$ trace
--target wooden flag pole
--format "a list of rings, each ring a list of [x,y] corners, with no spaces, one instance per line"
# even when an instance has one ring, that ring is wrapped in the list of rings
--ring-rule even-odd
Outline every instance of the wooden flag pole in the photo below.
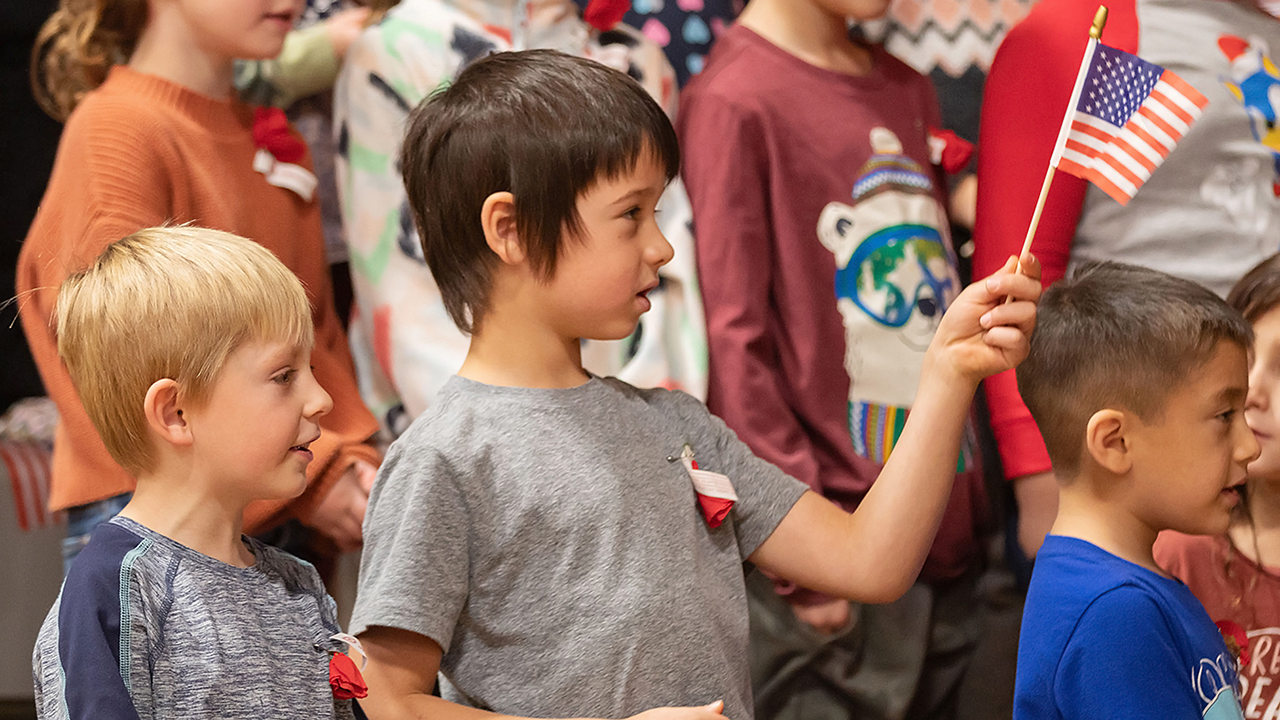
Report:
[[[1039,196],[1024,242],[1019,258],[1029,252],[1045,206],[1054,175],[1056,171],[1056,165],[1052,160],[1045,176]],[[1083,65],[1070,103],[1067,109],[1067,113],[1054,154],[1056,156],[1070,126],[1070,121],[1083,79],[1085,68]],[[1108,10],[1106,6],[1099,6],[1089,32],[1090,39],[1094,42],[1099,40],[1107,20]],[[1086,51],[1085,64],[1089,61],[1089,53]]]
[[[1023,257],[1030,251],[1033,239],[1036,231],[1051,187],[1052,181],[1056,171],[1056,167],[1050,165],[1046,173],[1039,196],[1019,257]]]

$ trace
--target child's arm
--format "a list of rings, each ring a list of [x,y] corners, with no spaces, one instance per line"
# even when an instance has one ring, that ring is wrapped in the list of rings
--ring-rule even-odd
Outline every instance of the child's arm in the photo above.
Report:
[[[337,77],[342,59],[347,49],[363,27],[369,12],[367,8],[353,8],[338,12],[324,21],[303,29],[291,31],[287,36],[279,56],[265,60],[237,62],[235,84],[243,100],[252,104],[287,108],[296,101],[332,87]]]
[[[144,637],[145,626],[134,622],[122,633],[121,618],[137,618],[137,612],[121,611],[121,600],[129,601],[135,593],[121,592],[119,564],[112,574],[99,567],[87,567],[100,559],[101,554],[88,556],[67,579],[56,603],[39,632],[33,655],[33,675],[38,717],[45,720],[139,720],[139,715],[127,684],[146,693],[150,688],[138,688],[140,675],[148,674],[149,659],[134,653],[149,646]],[[131,678],[122,677],[121,653],[126,667],[142,670]],[[121,643],[122,637],[142,641]]]
[[[1013,367],[1026,356],[1040,290],[1038,262],[1028,256],[1023,258],[1021,274],[1015,274],[1012,257],[1000,272],[965,289],[946,312],[925,357],[917,398],[902,434],[880,476],[855,512],[849,515],[815,493],[805,493],[750,559],[763,569],[813,589],[863,602],[880,603],[895,600],[914,582],[927,555],[948,500],[967,412],[982,377]]]
[[[677,126],[682,153],[682,172],[693,211],[694,234],[709,353],[708,408],[726,422],[754,453],[820,493],[824,488],[812,438],[792,406],[779,365],[780,348],[771,325],[775,278],[775,258],[784,251],[774,246],[770,199],[768,140],[757,114],[712,91],[695,89],[681,97],[682,106]]]
[[[369,689],[369,695],[361,701],[361,707],[370,717],[386,720],[431,718],[435,720],[499,720],[513,717],[462,706],[432,695],[442,654],[440,645],[430,638],[410,631],[384,627],[372,627],[359,636],[369,660],[363,674]],[[725,720],[721,714],[724,703],[717,701],[706,707],[657,708],[638,714],[634,718],[646,720]]]

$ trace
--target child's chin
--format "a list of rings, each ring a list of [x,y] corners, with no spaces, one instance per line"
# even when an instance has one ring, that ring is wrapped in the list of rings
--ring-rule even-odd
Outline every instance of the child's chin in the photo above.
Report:
[[[264,493],[264,497],[258,499],[268,501],[291,500],[300,496],[307,489],[307,479],[305,475],[296,478],[291,478],[287,480],[282,480],[275,483],[269,488],[270,494]]]
[[[1232,516],[1229,510],[1218,510],[1211,516],[1206,518],[1195,526],[1184,529],[1175,529],[1185,534],[1194,535],[1205,535],[1212,536],[1225,534],[1229,528]]]
[[[638,321],[625,325],[621,324],[615,327],[603,328],[591,335],[589,339],[601,341],[611,341],[622,340],[632,336],[638,326]]]

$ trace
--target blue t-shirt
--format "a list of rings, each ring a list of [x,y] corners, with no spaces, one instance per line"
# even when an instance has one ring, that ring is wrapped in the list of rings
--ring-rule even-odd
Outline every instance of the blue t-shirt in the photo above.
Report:
[[[1236,664],[1213,621],[1184,584],[1119,558],[1081,539],[1050,535],[1039,551],[1025,606],[1019,648],[1014,707],[1014,720],[1100,719],[1205,720],[1244,720],[1236,691]]]

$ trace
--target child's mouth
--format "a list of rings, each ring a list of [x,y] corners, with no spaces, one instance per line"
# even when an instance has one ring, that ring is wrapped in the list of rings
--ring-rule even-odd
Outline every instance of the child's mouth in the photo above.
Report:
[[[1233,505],[1247,499],[1247,482],[1243,481],[1239,483],[1223,489],[1220,494],[1223,498],[1228,500]]]
[[[264,16],[264,20],[272,21],[284,25],[287,29],[291,29],[293,24],[293,17],[292,13],[286,12],[280,13],[272,13]]]
[[[310,442],[299,445],[296,445],[290,448],[290,452],[296,452],[305,457],[306,461],[309,462],[314,456],[312,452],[309,448]]]

